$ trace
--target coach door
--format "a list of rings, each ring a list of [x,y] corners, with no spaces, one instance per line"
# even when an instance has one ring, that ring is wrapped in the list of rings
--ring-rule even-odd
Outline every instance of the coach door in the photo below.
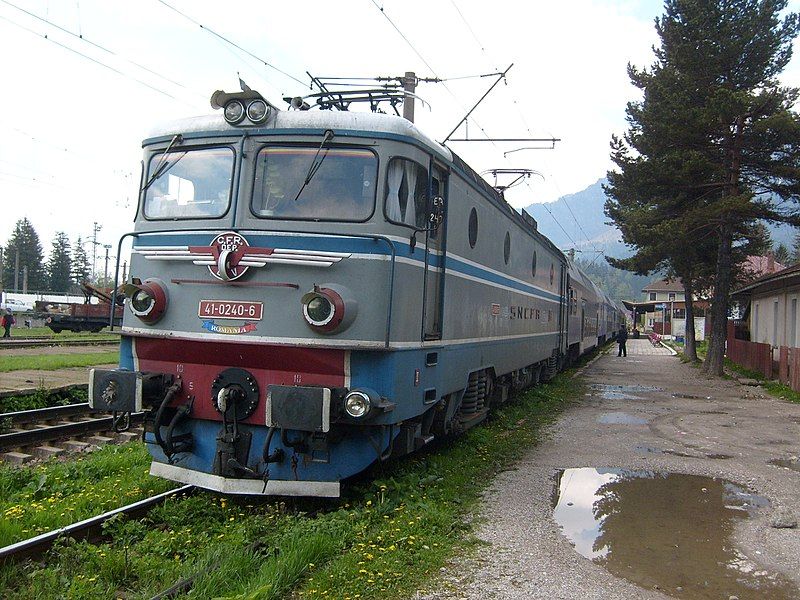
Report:
[[[445,171],[434,165],[432,169],[431,184],[431,192],[429,196],[429,210],[428,229],[426,239],[423,332],[423,340],[436,340],[442,338],[442,329],[444,278],[445,263],[444,256],[445,249],[447,178]]]

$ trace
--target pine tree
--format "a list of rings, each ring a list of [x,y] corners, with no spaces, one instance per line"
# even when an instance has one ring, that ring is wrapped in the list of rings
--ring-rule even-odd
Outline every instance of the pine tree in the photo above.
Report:
[[[633,207],[642,193],[641,211],[655,205],[660,209],[656,219],[679,219],[679,248],[695,247],[702,240],[712,239],[716,255],[713,276],[712,337],[704,369],[713,374],[722,374],[728,303],[739,248],[754,232],[753,227],[759,219],[800,224],[796,202],[800,197],[800,117],[791,109],[800,95],[797,89],[781,87],[776,78],[791,59],[791,41],[797,36],[800,19],[793,12],[781,18],[787,0],[666,0],[664,15],[655,22],[661,44],[656,51],[656,62],[648,69],[628,68],[632,83],[644,91],[644,100],[628,105],[629,130],[623,139],[612,139],[612,156],[621,172],[609,176],[612,197],[616,187],[625,188],[626,199]]]
[[[12,289],[15,283],[18,290],[22,290],[24,282],[24,272],[27,267],[27,284],[28,290],[35,291],[47,289],[47,278],[44,266],[43,250],[38,235],[30,221],[26,217],[17,221],[15,228],[4,249],[3,288]],[[15,281],[15,267],[18,263],[19,270]]]
[[[779,243],[773,250],[774,257],[776,262],[780,263],[785,266],[788,265],[790,258],[790,254],[788,249],[785,244]]]
[[[49,287],[52,292],[65,293],[70,290],[72,282],[71,266],[70,243],[66,233],[62,232],[57,232],[55,238],[52,243],[52,247],[47,265],[47,271],[50,284]]]
[[[71,268],[72,280],[74,284],[79,285],[89,279],[91,271],[89,260],[83,245],[82,238],[79,236],[72,248],[72,261]]]

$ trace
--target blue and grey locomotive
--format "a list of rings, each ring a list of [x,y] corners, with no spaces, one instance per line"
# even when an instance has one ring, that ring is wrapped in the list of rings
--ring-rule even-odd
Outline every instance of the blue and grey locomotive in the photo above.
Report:
[[[170,124],[144,141],[144,169],[132,240],[131,278],[117,289],[126,304],[119,369],[92,371],[89,394],[94,407],[123,412],[145,411],[145,441],[153,457],[152,474],[227,493],[338,496],[341,480],[391,456],[412,452],[436,438],[465,430],[483,420],[492,406],[505,401],[511,392],[551,378],[567,360],[597,345],[614,305],[536,227],[533,219],[512,209],[499,194],[448,148],[430,139],[404,118],[381,114],[277,109],[253,91],[213,96],[222,114]]]

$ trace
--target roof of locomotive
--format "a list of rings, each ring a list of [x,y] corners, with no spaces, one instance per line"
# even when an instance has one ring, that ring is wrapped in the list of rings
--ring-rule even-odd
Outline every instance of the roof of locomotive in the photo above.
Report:
[[[401,117],[379,113],[363,112],[308,110],[310,111],[276,111],[264,124],[247,126],[233,126],[226,122],[221,113],[193,117],[172,121],[156,126],[150,133],[144,143],[149,143],[157,139],[178,134],[195,134],[216,132],[240,135],[245,132],[251,135],[258,135],[260,131],[266,133],[278,130],[317,130],[332,129],[336,131],[371,132],[401,136],[414,139],[437,153],[448,161],[453,161],[453,155],[449,149],[433,140],[423,133],[412,123]]]

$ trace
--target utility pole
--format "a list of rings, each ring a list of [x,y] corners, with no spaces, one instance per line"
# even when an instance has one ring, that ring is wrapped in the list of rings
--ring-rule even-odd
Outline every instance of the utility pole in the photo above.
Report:
[[[23,269],[23,287],[22,292],[23,294],[27,294],[28,290],[28,266],[24,264]]]
[[[95,281],[97,250],[97,246],[101,244],[97,241],[97,236],[98,232],[102,229],[102,225],[100,225],[96,222],[94,222],[93,225],[92,243],[93,247],[92,274],[92,281]]]
[[[416,90],[417,80],[415,72],[407,71],[401,79],[404,91],[410,93],[404,94],[403,107],[403,117],[412,123],[414,123],[415,104],[414,94]]]
[[[107,244],[105,246],[104,244],[105,254],[104,279],[103,285],[107,285],[108,279],[108,270],[109,254],[109,250],[112,246]]]
[[[15,246],[15,256],[14,279],[14,290],[16,293],[19,289],[19,261],[20,259],[19,254],[19,250],[18,246]]]
[[[121,278],[122,283],[126,283],[127,281],[127,261],[124,261],[123,265],[122,276],[122,280]]]

